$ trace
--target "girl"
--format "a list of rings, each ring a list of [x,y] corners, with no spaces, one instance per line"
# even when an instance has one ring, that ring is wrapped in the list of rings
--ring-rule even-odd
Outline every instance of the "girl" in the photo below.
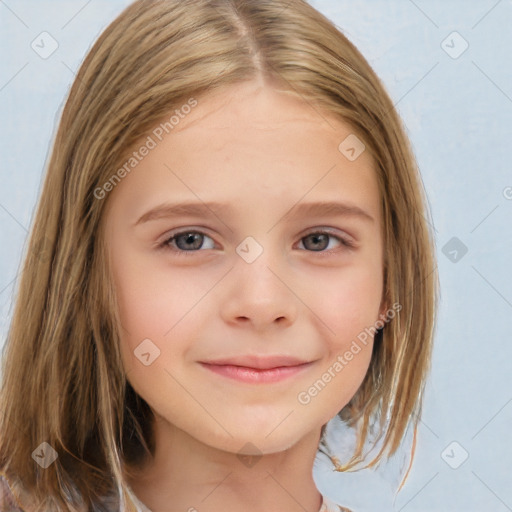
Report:
[[[317,453],[328,454],[336,471],[374,465],[396,453],[409,427],[417,425],[430,358],[437,302],[437,279],[433,238],[425,220],[426,202],[412,152],[392,102],[367,62],[333,24],[302,0],[136,0],[107,28],[87,56],[72,87],[59,126],[30,240],[3,361],[0,463],[3,472],[4,510],[188,511],[348,510],[319,492],[311,475]],[[326,439],[327,424],[335,418],[358,433],[352,456],[343,461]],[[380,447],[370,461],[365,450],[369,440]]]

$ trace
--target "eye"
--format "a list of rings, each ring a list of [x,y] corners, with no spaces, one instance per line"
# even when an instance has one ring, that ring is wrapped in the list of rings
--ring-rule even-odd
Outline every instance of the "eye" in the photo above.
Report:
[[[200,231],[188,230],[173,234],[171,237],[167,239],[159,246],[164,249],[166,248],[175,252],[179,255],[191,255],[187,253],[199,251],[201,249],[214,249],[214,241],[208,236]],[[212,242],[206,247],[204,247],[205,238]]]
[[[342,246],[353,248],[354,244],[350,239],[336,235],[324,230],[319,231],[312,232],[300,239],[301,247],[309,251],[318,252],[325,252],[329,253],[333,248],[333,240]]]

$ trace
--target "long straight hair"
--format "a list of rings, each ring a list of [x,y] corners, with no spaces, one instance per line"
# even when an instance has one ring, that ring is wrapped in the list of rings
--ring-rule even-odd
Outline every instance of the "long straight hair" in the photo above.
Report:
[[[70,90],[52,149],[24,260],[2,362],[0,468],[9,476],[19,494],[36,503],[36,510],[103,510],[103,498],[114,491],[123,510],[135,510],[125,475],[154,450],[151,409],[127,382],[120,355],[117,304],[107,260],[102,219],[108,198],[103,187],[121,167],[136,144],[169,113],[193,100],[198,102],[212,90],[258,78],[348,123],[375,160],[382,207],[384,250],[384,293],[388,304],[401,304],[399,313],[377,333],[369,369],[361,387],[339,414],[346,422],[359,426],[357,447],[345,470],[363,459],[362,450],[374,417],[379,416],[383,447],[369,465],[396,452],[409,425],[419,420],[423,392],[430,365],[438,296],[434,238],[429,225],[428,205],[419,172],[404,129],[386,90],[362,55],[334,24],[303,0],[138,0],[131,4],[108,26],[88,53]],[[59,456],[46,468],[36,463],[32,453],[46,442]]]

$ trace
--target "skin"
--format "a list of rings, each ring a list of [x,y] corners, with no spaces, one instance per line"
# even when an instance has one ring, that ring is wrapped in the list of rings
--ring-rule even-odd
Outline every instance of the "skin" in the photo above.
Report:
[[[351,162],[337,148],[352,131],[349,125],[261,82],[247,82],[208,94],[109,194],[105,220],[105,233],[119,305],[123,363],[130,383],[155,412],[156,452],[135,477],[128,479],[135,493],[153,512],[197,510],[211,512],[238,510],[257,512],[273,510],[318,512],[322,499],[311,474],[322,427],[345,406],[363,381],[371,358],[372,338],[308,404],[299,403],[298,394],[308,390],[366,328],[375,324],[387,306],[383,303],[383,247],[379,193],[373,160],[367,150]],[[313,363],[303,372],[279,382],[264,384],[241,383],[202,368],[198,361],[245,354],[290,354]],[[232,210],[215,210],[211,215],[167,217],[136,224],[141,215],[164,202],[226,202]],[[364,209],[374,220],[348,215],[295,216],[294,205],[319,201],[343,201]],[[253,237],[264,251],[250,264],[235,251],[247,236]],[[160,355],[146,367],[133,352],[147,338],[160,350]],[[157,248],[173,235],[186,230],[206,234],[194,244],[185,236],[170,241],[172,246]],[[316,243],[314,234],[328,227],[333,236]],[[355,246],[346,248],[337,236],[350,240]],[[262,456],[258,459],[242,458],[243,454]]]

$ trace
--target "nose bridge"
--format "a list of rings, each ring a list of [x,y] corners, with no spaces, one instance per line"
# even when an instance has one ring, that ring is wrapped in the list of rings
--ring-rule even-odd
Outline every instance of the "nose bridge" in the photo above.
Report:
[[[285,284],[286,276],[281,274],[285,273],[285,266],[279,259],[279,251],[275,248],[265,247],[252,237],[248,237],[236,247],[237,256],[231,276],[232,283],[229,289],[229,296],[225,298],[223,309],[224,316],[231,321],[243,319],[248,319],[256,325],[268,324],[284,318],[291,322],[295,319],[297,306],[295,297]]]
[[[239,257],[235,264],[235,272],[240,286],[248,286],[253,289],[258,291],[263,298],[271,290],[274,297],[277,292],[279,295],[279,290],[274,290],[284,286],[276,276],[278,268],[284,268],[278,258],[278,252],[275,248],[271,248],[266,239],[265,247],[252,237],[248,237],[237,247],[236,251]],[[249,290],[245,289],[246,294]]]

